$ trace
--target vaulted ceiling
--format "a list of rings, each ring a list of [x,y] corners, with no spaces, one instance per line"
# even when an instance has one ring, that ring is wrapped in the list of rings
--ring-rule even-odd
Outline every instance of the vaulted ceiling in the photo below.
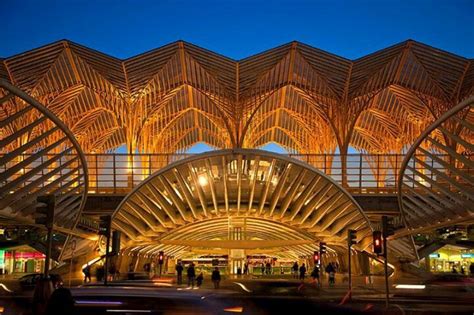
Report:
[[[125,144],[130,152],[167,153],[182,151],[199,142],[204,142],[218,148],[244,147],[255,148],[274,141],[292,152],[331,153],[338,148],[343,154],[350,146],[362,151],[372,153],[386,153],[403,152],[428,125],[460,101],[474,93],[474,61],[410,40],[354,60],[346,59],[298,42],[293,42],[238,61],[217,54],[186,42],[179,41],[131,58],[121,60],[69,41],[61,41],[14,56],[0,60],[0,76],[34,97],[56,115],[72,130],[85,152],[107,152]]]

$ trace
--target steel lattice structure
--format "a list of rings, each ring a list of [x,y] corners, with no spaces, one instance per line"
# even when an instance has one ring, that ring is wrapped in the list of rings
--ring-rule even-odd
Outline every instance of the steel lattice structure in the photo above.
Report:
[[[56,230],[67,232],[71,232],[77,224],[86,199],[88,183],[87,176],[87,167],[85,158],[79,145],[72,134],[64,124],[47,109],[34,99],[22,91],[0,78],[0,216],[13,222],[30,224],[34,222],[33,217],[36,204],[36,197],[43,195],[57,195],[54,222]]]
[[[372,230],[370,222],[352,196],[328,176],[305,163],[280,155],[259,150],[237,149],[215,151],[198,155],[172,164],[153,174],[128,194],[114,213],[113,225],[126,236],[125,246],[139,249],[143,253],[153,255],[162,250],[177,256],[190,253],[188,245],[200,243],[200,247],[212,247],[212,241],[229,241],[229,226],[235,225],[235,220],[244,220],[246,225],[241,225],[246,231],[244,244],[255,240],[267,242],[266,247],[278,242],[280,249],[279,257],[294,257],[311,255],[317,241],[325,241],[334,248],[344,248],[347,244],[347,229],[357,229],[359,239],[358,249],[365,249],[370,243]]]
[[[474,220],[474,97],[470,97],[447,112],[421,134],[407,154],[401,168],[399,180],[399,190],[398,194],[400,210],[405,222],[411,233],[417,233],[427,227],[441,227]]]
[[[180,41],[125,60],[118,59],[68,41],[61,41],[15,56],[0,60],[0,75],[44,104],[72,130],[85,152],[106,152],[125,144],[130,152],[167,153],[182,151],[198,142],[205,142],[218,148],[246,147],[255,148],[270,142],[279,143],[291,152],[308,153],[332,153],[338,148],[343,155],[350,146],[364,152],[375,153],[401,153],[431,122],[474,92],[474,63],[470,60],[410,40],[355,60],[350,60],[328,53],[298,42],[293,42],[238,61],[217,54],[185,42]]]
[[[2,127],[0,133],[2,144],[0,151],[3,160],[13,156],[21,166],[21,153],[28,153],[27,159],[40,155],[52,164],[56,158],[62,170],[75,170],[68,188],[60,188],[74,198],[84,197],[87,186],[86,168],[80,147],[87,153],[111,152],[125,144],[129,153],[181,153],[200,141],[220,149],[259,148],[272,141],[284,147],[291,153],[308,154],[324,154],[341,153],[341,185],[347,188],[347,154],[350,147],[368,154],[405,154],[410,146],[434,122],[455,110],[457,104],[474,95],[474,61],[413,41],[409,40],[355,60],[346,59],[298,42],[290,43],[241,60],[234,60],[183,41],[179,41],[128,59],[118,59],[69,41],[61,41],[14,56],[0,60],[0,78],[26,92],[21,99],[0,95]],[[472,160],[466,157],[466,148],[472,151],[472,134],[466,132],[472,125],[470,114],[464,117],[459,115],[438,126],[434,135],[420,145],[417,141],[416,153],[428,155],[411,171],[423,179],[426,160],[438,158],[432,153],[447,153],[451,182],[458,176],[464,180],[470,173],[458,175],[457,167],[471,166]],[[410,228],[423,227],[423,215],[437,215],[438,201],[443,204],[460,199],[449,190],[446,196],[437,195],[433,198],[408,196],[404,182],[401,212],[419,211],[412,222],[406,221]],[[381,161],[374,155],[366,159],[382,172],[373,173],[378,181],[399,169],[401,161],[388,158]],[[26,191],[17,179],[24,175],[10,174],[18,167],[4,166],[3,176],[17,192]],[[137,237],[137,222],[121,217],[123,230],[131,240]],[[36,184],[49,187],[47,181],[56,177],[43,161],[39,164],[45,167]],[[0,209],[27,202],[27,198],[16,204],[3,188]],[[59,223],[70,229],[77,222],[72,210]],[[414,176],[411,181],[428,195],[434,194]],[[12,212],[31,215],[32,204]],[[461,194],[472,203],[471,190],[461,190]],[[70,204],[80,210],[84,201],[74,200]],[[335,244],[342,241],[334,232],[330,237]],[[71,150],[73,154],[65,161],[61,156]],[[57,135],[65,132],[67,145]],[[215,197],[210,190],[209,197],[215,207]],[[198,196],[202,212],[207,207]],[[34,130],[24,137],[23,128]],[[323,167],[329,169],[332,161],[328,160]],[[464,215],[450,208],[453,215]],[[57,130],[44,128],[56,124]],[[433,208],[426,213],[425,205]]]

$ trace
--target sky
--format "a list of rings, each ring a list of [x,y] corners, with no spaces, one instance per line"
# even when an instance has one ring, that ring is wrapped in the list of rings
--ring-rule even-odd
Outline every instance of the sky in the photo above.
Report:
[[[297,40],[352,60],[407,39],[413,39],[465,57],[474,58],[474,0],[433,0],[389,1],[383,0],[335,1],[258,1],[242,0],[199,1],[91,0],[87,1],[71,0],[0,0],[0,18],[3,27],[0,45],[0,57],[7,57],[62,39],[68,39],[120,58],[130,57],[177,40],[184,40],[235,59],[240,59],[291,41]]]
[[[62,39],[67,39],[122,59],[130,57],[178,40],[184,40],[234,59],[241,59],[285,43],[296,40],[349,59],[355,59],[408,39],[412,39],[469,58],[474,58],[474,0],[433,0],[389,1],[385,0],[323,1],[261,1],[241,0],[199,1],[91,0],[87,1],[73,0],[0,0],[0,18],[3,27],[0,42],[0,57],[8,57]]]

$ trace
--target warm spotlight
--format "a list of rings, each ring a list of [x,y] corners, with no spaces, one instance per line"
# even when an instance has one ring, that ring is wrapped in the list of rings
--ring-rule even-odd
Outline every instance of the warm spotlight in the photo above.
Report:
[[[198,182],[200,186],[206,186],[208,184],[208,180],[206,176],[202,174],[203,175],[199,175],[198,178]]]

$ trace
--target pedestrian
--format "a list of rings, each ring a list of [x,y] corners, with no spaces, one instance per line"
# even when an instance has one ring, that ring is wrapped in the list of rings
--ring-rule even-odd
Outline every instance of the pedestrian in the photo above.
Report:
[[[75,304],[70,290],[66,288],[57,288],[52,294],[47,304],[46,311],[45,315],[65,315],[63,314],[74,315],[75,313]]]
[[[319,273],[320,273],[319,269],[317,265],[315,265],[311,274],[311,278],[312,277],[314,282],[315,282],[316,285],[316,281],[319,288],[320,286],[320,279],[319,281],[320,276]]]
[[[221,278],[220,272],[218,268],[219,267],[215,267],[215,269],[212,273],[212,274],[211,278],[214,284],[214,288],[217,289],[219,289],[219,286]]]
[[[182,284],[182,273],[184,268],[183,267],[180,261],[179,261],[176,266],[175,268],[177,273],[177,284],[180,285]]]
[[[261,267],[261,271],[263,276],[265,273],[265,266],[263,262],[262,262]]]
[[[457,271],[454,265],[452,268],[452,273],[456,273],[457,275]]]
[[[299,269],[299,279],[303,281],[304,281],[306,272],[306,268],[304,262]]]
[[[470,272],[471,276],[474,276],[474,263],[471,263],[469,268],[470,270]]]
[[[328,264],[325,271],[329,274],[329,276],[328,281],[330,286],[334,285],[335,283],[335,268],[333,263],[332,262]]]
[[[294,278],[297,279],[298,277],[298,273],[299,267],[297,262],[295,261],[292,268],[292,273]]]
[[[246,262],[244,265],[244,272],[243,270],[244,275],[247,275],[248,273],[248,265]]]
[[[198,288],[200,288],[203,282],[203,273],[201,272],[196,279],[196,283]]]
[[[87,264],[83,269],[82,271],[84,275],[84,283],[90,283],[91,281],[91,266]]]
[[[33,294],[32,303],[32,313],[35,315],[44,315],[47,307],[47,304],[51,296],[54,289],[51,281],[45,277],[41,276],[36,282]]]
[[[271,273],[271,266],[270,262],[267,262],[266,265],[266,271],[267,275],[270,275]]]
[[[465,274],[465,270],[464,266],[461,266],[461,274],[465,275],[463,274]]]
[[[132,263],[129,264],[128,272],[127,276],[128,280],[134,280],[135,276],[134,275],[134,271],[135,265]]]
[[[187,272],[188,282],[188,286],[194,288],[195,278],[196,277],[195,272],[194,264],[191,262],[188,267]]]

